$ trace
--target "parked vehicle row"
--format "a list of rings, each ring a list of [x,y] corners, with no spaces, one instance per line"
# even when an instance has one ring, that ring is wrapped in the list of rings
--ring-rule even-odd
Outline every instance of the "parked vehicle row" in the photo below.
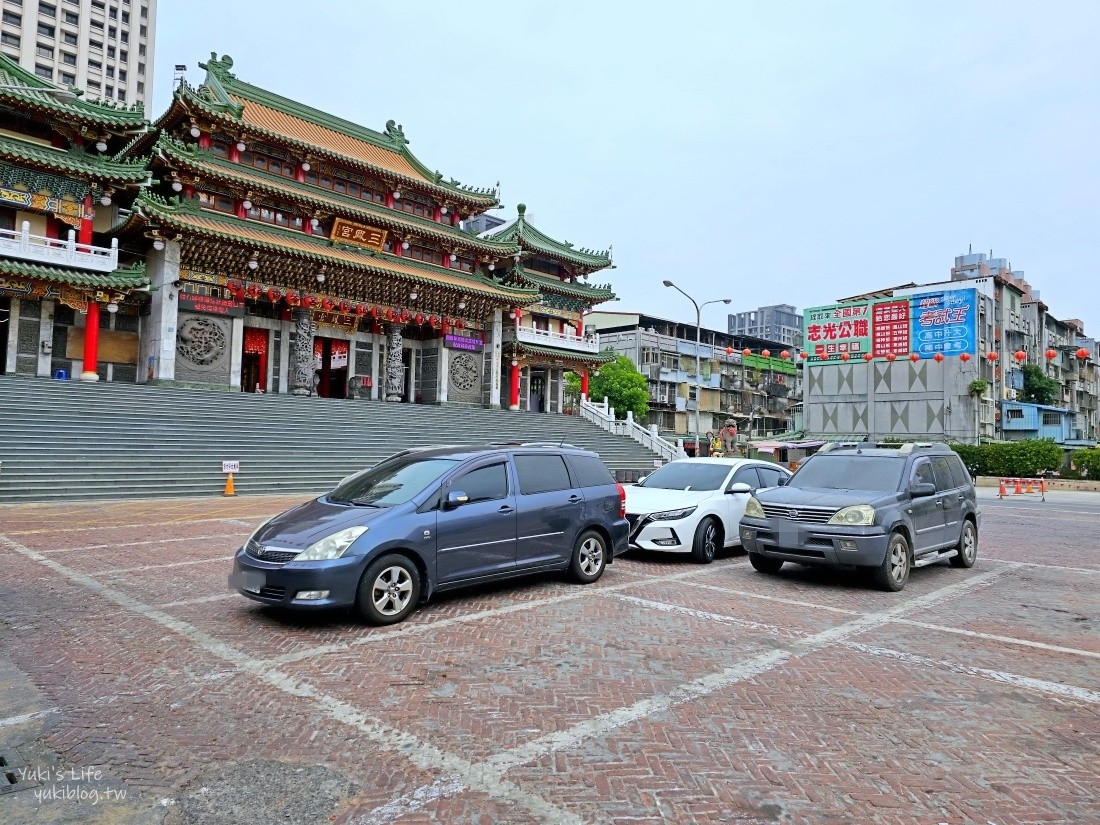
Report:
[[[744,547],[755,570],[774,575],[787,563],[871,570],[879,587],[894,591],[904,588],[910,569],[946,559],[960,568],[974,565],[980,519],[972,481],[956,454],[943,445],[906,445],[899,449],[863,444],[820,452],[793,473],[767,461],[727,458],[683,459],[668,463],[629,488],[618,485],[597,454],[561,443],[436,447],[405,451],[344,480],[331,492],[289,510],[259,526],[236,553],[229,586],[256,602],[292,609],[352,608],[378,625],[399,622],[435,593],[490,581],[547,572],[568,572],[578,583],[594,583],[614,559],[630,548],[688,554],[698,563],[710,563],[722,548]]]

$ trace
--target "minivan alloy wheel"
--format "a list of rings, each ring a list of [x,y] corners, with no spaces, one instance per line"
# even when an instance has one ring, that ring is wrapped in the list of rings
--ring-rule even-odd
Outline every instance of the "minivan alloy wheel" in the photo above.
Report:
[[[596,536],[589,536],[582,543],[579,558],[579,566],[583,573],[588,576],[595,575],[600,569],[602,565],[604,552],[602,544]]]
[[[605,539],[597,532],[593,530],[587,530],[578,537],[573,553],[570,565],[570,570],[574,579],[585,584],[594,582],[601,577],[606,567],[609,551]]]
[[[390,554],[376,560],[367,570],[360,581],[356,604],[360,613],[374,623],[385,625],[401,621],[415,609],[420,595],[421,581],[419,572],[411,560],[401,554]]]
[[[391,616],[399,614],[408,604],[411,599],[412,591],[412,581],[408,573],[402,567],[392,566],[382,571],[375,580],[372,589],[372,598],[377,609],[385,616]]]

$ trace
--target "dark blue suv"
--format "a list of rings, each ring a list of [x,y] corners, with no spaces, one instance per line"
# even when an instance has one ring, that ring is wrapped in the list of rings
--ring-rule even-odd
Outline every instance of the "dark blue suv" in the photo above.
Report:
[[[330,493],[291,509],[260,526],[237,552],[229,585],[248,598],[280,607],[313,609],[354,606],[366,619],[379,624],[396,623],[436,592],[494,580],[549,571],[569,571],[578,582],[591,583],[599,579],[608,563],[627,549],[628,523],[625,516],[625,492],[595,453],[563,444],[532,443],[519,445],[449,446],[405,451],[347,479]]]

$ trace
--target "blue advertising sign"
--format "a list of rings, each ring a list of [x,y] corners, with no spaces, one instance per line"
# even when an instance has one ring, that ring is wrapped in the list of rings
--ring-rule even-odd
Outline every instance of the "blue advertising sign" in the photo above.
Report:
[[[978,297],[975,289],[962,289],[909,295],[911,322],[911,345],[914,352],[926,358],[942,352],[945,356],[956,356],[965,352],[971,355],[977,355],[977,342]]]

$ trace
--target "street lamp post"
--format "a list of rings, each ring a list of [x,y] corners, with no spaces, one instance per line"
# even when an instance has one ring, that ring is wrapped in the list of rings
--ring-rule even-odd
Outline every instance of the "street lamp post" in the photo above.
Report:
[[[699,410],[701,402],[701,359],[700,355],[701,343],[701,309],[707,305],[716,303],[731,304],[731,298],[709,300],[701,304],[677,286],[670,280],[663,280],[663,285],[674,289],[684,295],[695,306],[697,319],[696,326],[696,378],[697,392],[695,413],[694,442],[694,456],[699,457],[699,425],[700,419]]]

